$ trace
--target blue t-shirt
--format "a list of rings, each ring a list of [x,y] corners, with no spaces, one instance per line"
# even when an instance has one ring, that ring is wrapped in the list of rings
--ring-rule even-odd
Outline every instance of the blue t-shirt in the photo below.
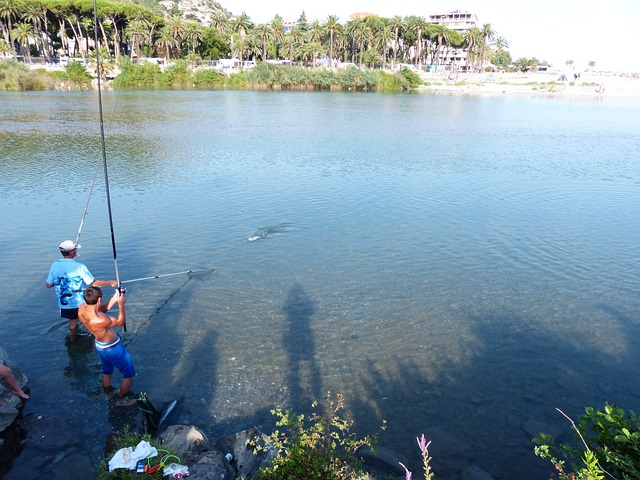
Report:
[[[53,285],[58,299],[58,304],[61,309],[65,309],[78,308],[84,301],[83,294],[84,286],[93,284],[94,278],[86,266],[70,258],[61,258],[52,263],[46,282]]]

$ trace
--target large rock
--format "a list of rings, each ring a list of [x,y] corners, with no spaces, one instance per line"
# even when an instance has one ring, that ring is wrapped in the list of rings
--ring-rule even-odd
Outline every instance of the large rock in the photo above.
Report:
[[[160,441],[165,448],[172,450],[182,459],[183,463],[190,463],[196,459],[199,454],[209,450],[209,442],[207,437],[201,430],[194,426],[176,425],[172,425],[165,430],[159,437]]]
[[[277,453],[271,444],[267,442],[267,436],[257,428],[252,427],[231,435],[226,436],[219,439],[215,442],[215,448],[224,454],[231,454],[233,458],[231,464],[237,472],[237,476],[246,480],[251,480],[262,465],[273,460]],[[258,451],[249,444],[256,444],[262,446],[266,446],[266,450],[262,450]]]
[[[0,378],[0,399],[3,403],[0,406],[0,432],[2,432],[15,421],[24,402],[21,398],[13,394],[10,387]],[[27,377],[23,374],[18,366],[8,358],[7,352],[0,346],[0,362],[10,368],[19,386],[24,389],[27,382]]]

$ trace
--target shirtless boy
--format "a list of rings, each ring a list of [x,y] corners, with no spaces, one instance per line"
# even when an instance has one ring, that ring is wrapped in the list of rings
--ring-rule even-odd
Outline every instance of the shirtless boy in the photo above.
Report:
[[[127,394],[130,390],[135,374],[135,369],[130,355],[118,334],[112,328],[124,325],[126,318],[125,308],[126,298],[118,289],[108,303],[102,304],[103,293],[99,287],[88,287],[84,292],[84,298],[85,302],[80,305],[78,313],[79,320],[95,338],[95,348],[101,360],[103,373],[102,384],[103,388],[110,398],[113,393],[115,396],[115,391],[111,384],[111,379],[114,368],[118,369],[123,377],[119,389],[119,397],[116,401],[116,406],[130,406],[136,404],[136,399],[128,397]],[[106,314],[117,302],[119,310],[117,319]]]

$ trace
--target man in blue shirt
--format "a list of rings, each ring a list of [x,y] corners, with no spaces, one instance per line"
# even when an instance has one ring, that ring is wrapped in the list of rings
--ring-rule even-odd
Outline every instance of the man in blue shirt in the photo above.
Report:
[[[72,334],[76,332],[78,319],[78,308],[83,301],[83,292],[86,286],[94,286],[98,287],[107,286],[117,287],[117,282],[113,280],[99,280],[94,278],[86,266],[73,258],[77,256],[77,251],[81,246],[70,240],[66,240],[60,244],[59,249],[63,257],[53,262],[50,268],[45,285],[48,288],[55,287],[61,317],[69,320],[69,329]]]

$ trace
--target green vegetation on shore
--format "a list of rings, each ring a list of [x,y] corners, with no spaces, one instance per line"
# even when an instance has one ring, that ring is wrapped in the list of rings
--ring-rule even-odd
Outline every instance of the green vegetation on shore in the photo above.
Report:
[[[266,64],[261,64],[250,70],[227,75],[220,74],[215,69],[191,69],[185,60],[179,60],[163,70],[158,65],[150,63],[132,63],[126,58],[121,61],[124,70],[111,83],[113,88],[175,88],[180,89],[207,88],[318,90],[399,91],[414,88],[420,85],[420,77],[408,69],[403,69],[393,74],[387,72],[372,70],[363,70],[353,67],[335,70]],[[91,84],[91,78],[79,62],[71,62],[63,70],[49,71],[44,69],[30,70],[23,64],[14,60],[0,60],[0,90],[14,90],[87,89]]]

